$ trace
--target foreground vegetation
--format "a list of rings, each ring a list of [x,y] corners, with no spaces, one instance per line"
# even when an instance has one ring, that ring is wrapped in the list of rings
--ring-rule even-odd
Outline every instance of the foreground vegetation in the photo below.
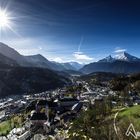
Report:
[[[120,76],[122,77],[114,78],[114,79],[110,81],[110,85],[113,90],[122,91],[128,92],[129,90],[134,91],[140,93],[140,74],[131,74],[133,75]]]
[[[113,140],[117,139],[115,132],[113,128],[113,120],[114,112],[112,112],[112,108],[113,109],[108,99],[103,100],[105,101],[100,102],[96,102],[95,105],[91,105],[91,103],[86,111],[82,111],[76,120],[73,121],[69,130],[69,138],[67,139],[73,140],[77,139],[78,140],[86,140],[84,139],[91,140],[109,140],[113,139]]]
[[[26,119],[24,115],[15,115],[13,116],[7,120],[0,123],[0,135],[7,135],[13,128],[17,128],[22,126],[24,121],[26,120],[24,119]]]
[[[140,119],[139,121],[140,115],[140,105],[136,105],[138,106],[132,106],[134,107],[127,108],[123,110],[118,114],[117,121],[117,126],[119,129],[119,136],[122,137],[123,135],[124,139],[130,140],[133,140],[134,138],[132,136],[126,137],[125,134],[130,124],[133,124],[135,131],[138,132],[136,131],[140,132]]]
[[[72,140],[76,140],[74,139],[81,140],[121,140],[134,140],[133,136],[127,137],[125,134],[128,128],[131,123],[134,125],[136,131],[140,131],[140,123],[139,119],[140,115],[140,105],[131,107],[125,109],[119,113],[116,119],[116,125],[119,131],[117,136],[114,129],[113,121],[114,123],[114,118],[115,114],[120,110],[118,109],[114,109],[110,110],[106,109],[110,106],[104,106],[103,103],[101,107],[100,105],[99,108],[90,108],[86,111],[80,113],[82,114],[75,120],[73,122],[69,131],[69,135],[70,135],[69,139]],[[106,112],[106,113],[104,112],[105,110]]]

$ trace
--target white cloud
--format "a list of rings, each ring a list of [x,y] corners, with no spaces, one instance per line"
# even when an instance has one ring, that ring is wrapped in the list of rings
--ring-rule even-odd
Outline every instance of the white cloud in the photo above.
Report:
[[[73,55],[75,58],[75,59],[83,61],[87,61],[85,62],[90,61],[91,61],[95,58],[90,57],[82,52],[74,52]]]
[[[55,58],[50,60],[52,61],[59,62],[59,63],[63,63],[64,61],[63,62],[62,58],[58,57]]]
[[[113,52],[118,53],[122,53],[126,51],[126,49],[120,48],[115,48],[115,51]]]

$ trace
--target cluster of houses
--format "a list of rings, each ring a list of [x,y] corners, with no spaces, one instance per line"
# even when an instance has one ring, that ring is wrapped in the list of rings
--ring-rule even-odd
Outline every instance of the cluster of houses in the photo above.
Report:
[[[18,109],[22,107],[27,109],[28,108],[27,104],[29,105],[33,103],[34,107],[35,108],[28,107],[32,110],[24,125],[20,128],[16,128],[12,129],[6,137],[2,137],[3,139],[5,138],[5,140],[10,139],[20,140],[24,140],[31,139],[35,134],[39,133],[43,133],[47,134],[53,132],[57,127],[58,129],[61,127],[66,127],[69,122],[69,120],[74,119],[77,114],[81,109],[83,105],[83,103],[79,100],[75,98],[68,97],[58,98],[50,98],[42,96],[41,95],[41,99],[38,95],[33,99],[28,99],[24,100],[28,102],[24,103],[22,99],[16,100],[14,103],[13,100],[9,100],[9,101],[2,104],[1,105],[2,109],[5,109],[7,112],[9,106],[11,111],[13,105],[14,108],[13,109],[14,112],[12,114],[17,112]],[[27,105],[23,107],[21,104],[25,104]],[[26,96],[27,98],[32,96]],[[3,115],[2,113],[1,116]],[[36,98],[37,96],[37,100]]]
[[[49,133],[55,130],[56,128],[66,126],[69,121],[69,120],[73,119],[76,114],[77,116],[77,112],[81,109],[83,104],[78,100],[79,99],[69,97],[65,97],[63,98],[54,99],[46,100],[39,100],[36,104],[35,110],[31,111],[30,122],[31,122],[31,126],[36,127],[34,126],[41,128],[42,126],[43,131],[41,132]]]
[[[25,107],[27,104],[27,100],[23,99],[20,98],[20,99],[15,100],[11,98],[7,98],[9,99],[0,102],[0,121],[2,121],[6,120],[6,119],[14,114],[16,114],[22,112],[25,108]]]
[[[15,128],[9,132],[8,136],[7,134],[7,139],[5,140],[9,139],[7,140],[25,140],[30,139],[31,135],[31,133],[29,129],[24,126],[21,128]]]
[[[130,107],[134,105],[140,105],[140,97],[137,92],[133,91],[129,91],[128,95],[129,99],[125,102],[125,106]]]
[[[85,89],[86,87],[87,91],[80,94],[79,99],[85,103],[85,102],[89,102],[90,101],[93,105],[95,102],[96,101],[103,101],[104,98],[110,95],[112,96],[116,96],[116,92],[115,92],[111,90],[107,87],[95,86],[91,88],[92,87],[89,87],[86,83],[85,85]]]

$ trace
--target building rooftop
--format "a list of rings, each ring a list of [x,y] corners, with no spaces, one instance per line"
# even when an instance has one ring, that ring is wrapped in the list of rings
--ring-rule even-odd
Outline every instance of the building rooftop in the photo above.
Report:
[[[60,102],[73,101],[77,101],[78,103],[79,100],[75,98],[63,98],[59,99]]]
[[[56,102],[47,100],[40,100],[39,102],[38,100],[37,106],[43,106],[56,107],[58,106]]]
[[[39,100],[37,103],[38,106],[47,106],[45,105],[49,102],[46,100]]]
[[[31,120],[47,120],[47,115],[46,117],[45,113],[34,113],[31,117],[30,121]]]

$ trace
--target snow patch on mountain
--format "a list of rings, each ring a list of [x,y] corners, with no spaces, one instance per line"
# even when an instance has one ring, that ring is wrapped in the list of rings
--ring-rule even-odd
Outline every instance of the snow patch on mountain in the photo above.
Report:
[[[123,52],[121,53],[114,56],[116,57],[113,57],[110,55],[107,57],[98,61],[99,62],[113,62],[118,60],[121,61],[126,61],[131,62],[136,61],[140,61],[140,59],[139,58],[129,54],[125,52]]]
[[[122,54],[117,54],[115,57],[116,60],[129,61],[140,61],[140,59],[125,52],[120,53]]]

